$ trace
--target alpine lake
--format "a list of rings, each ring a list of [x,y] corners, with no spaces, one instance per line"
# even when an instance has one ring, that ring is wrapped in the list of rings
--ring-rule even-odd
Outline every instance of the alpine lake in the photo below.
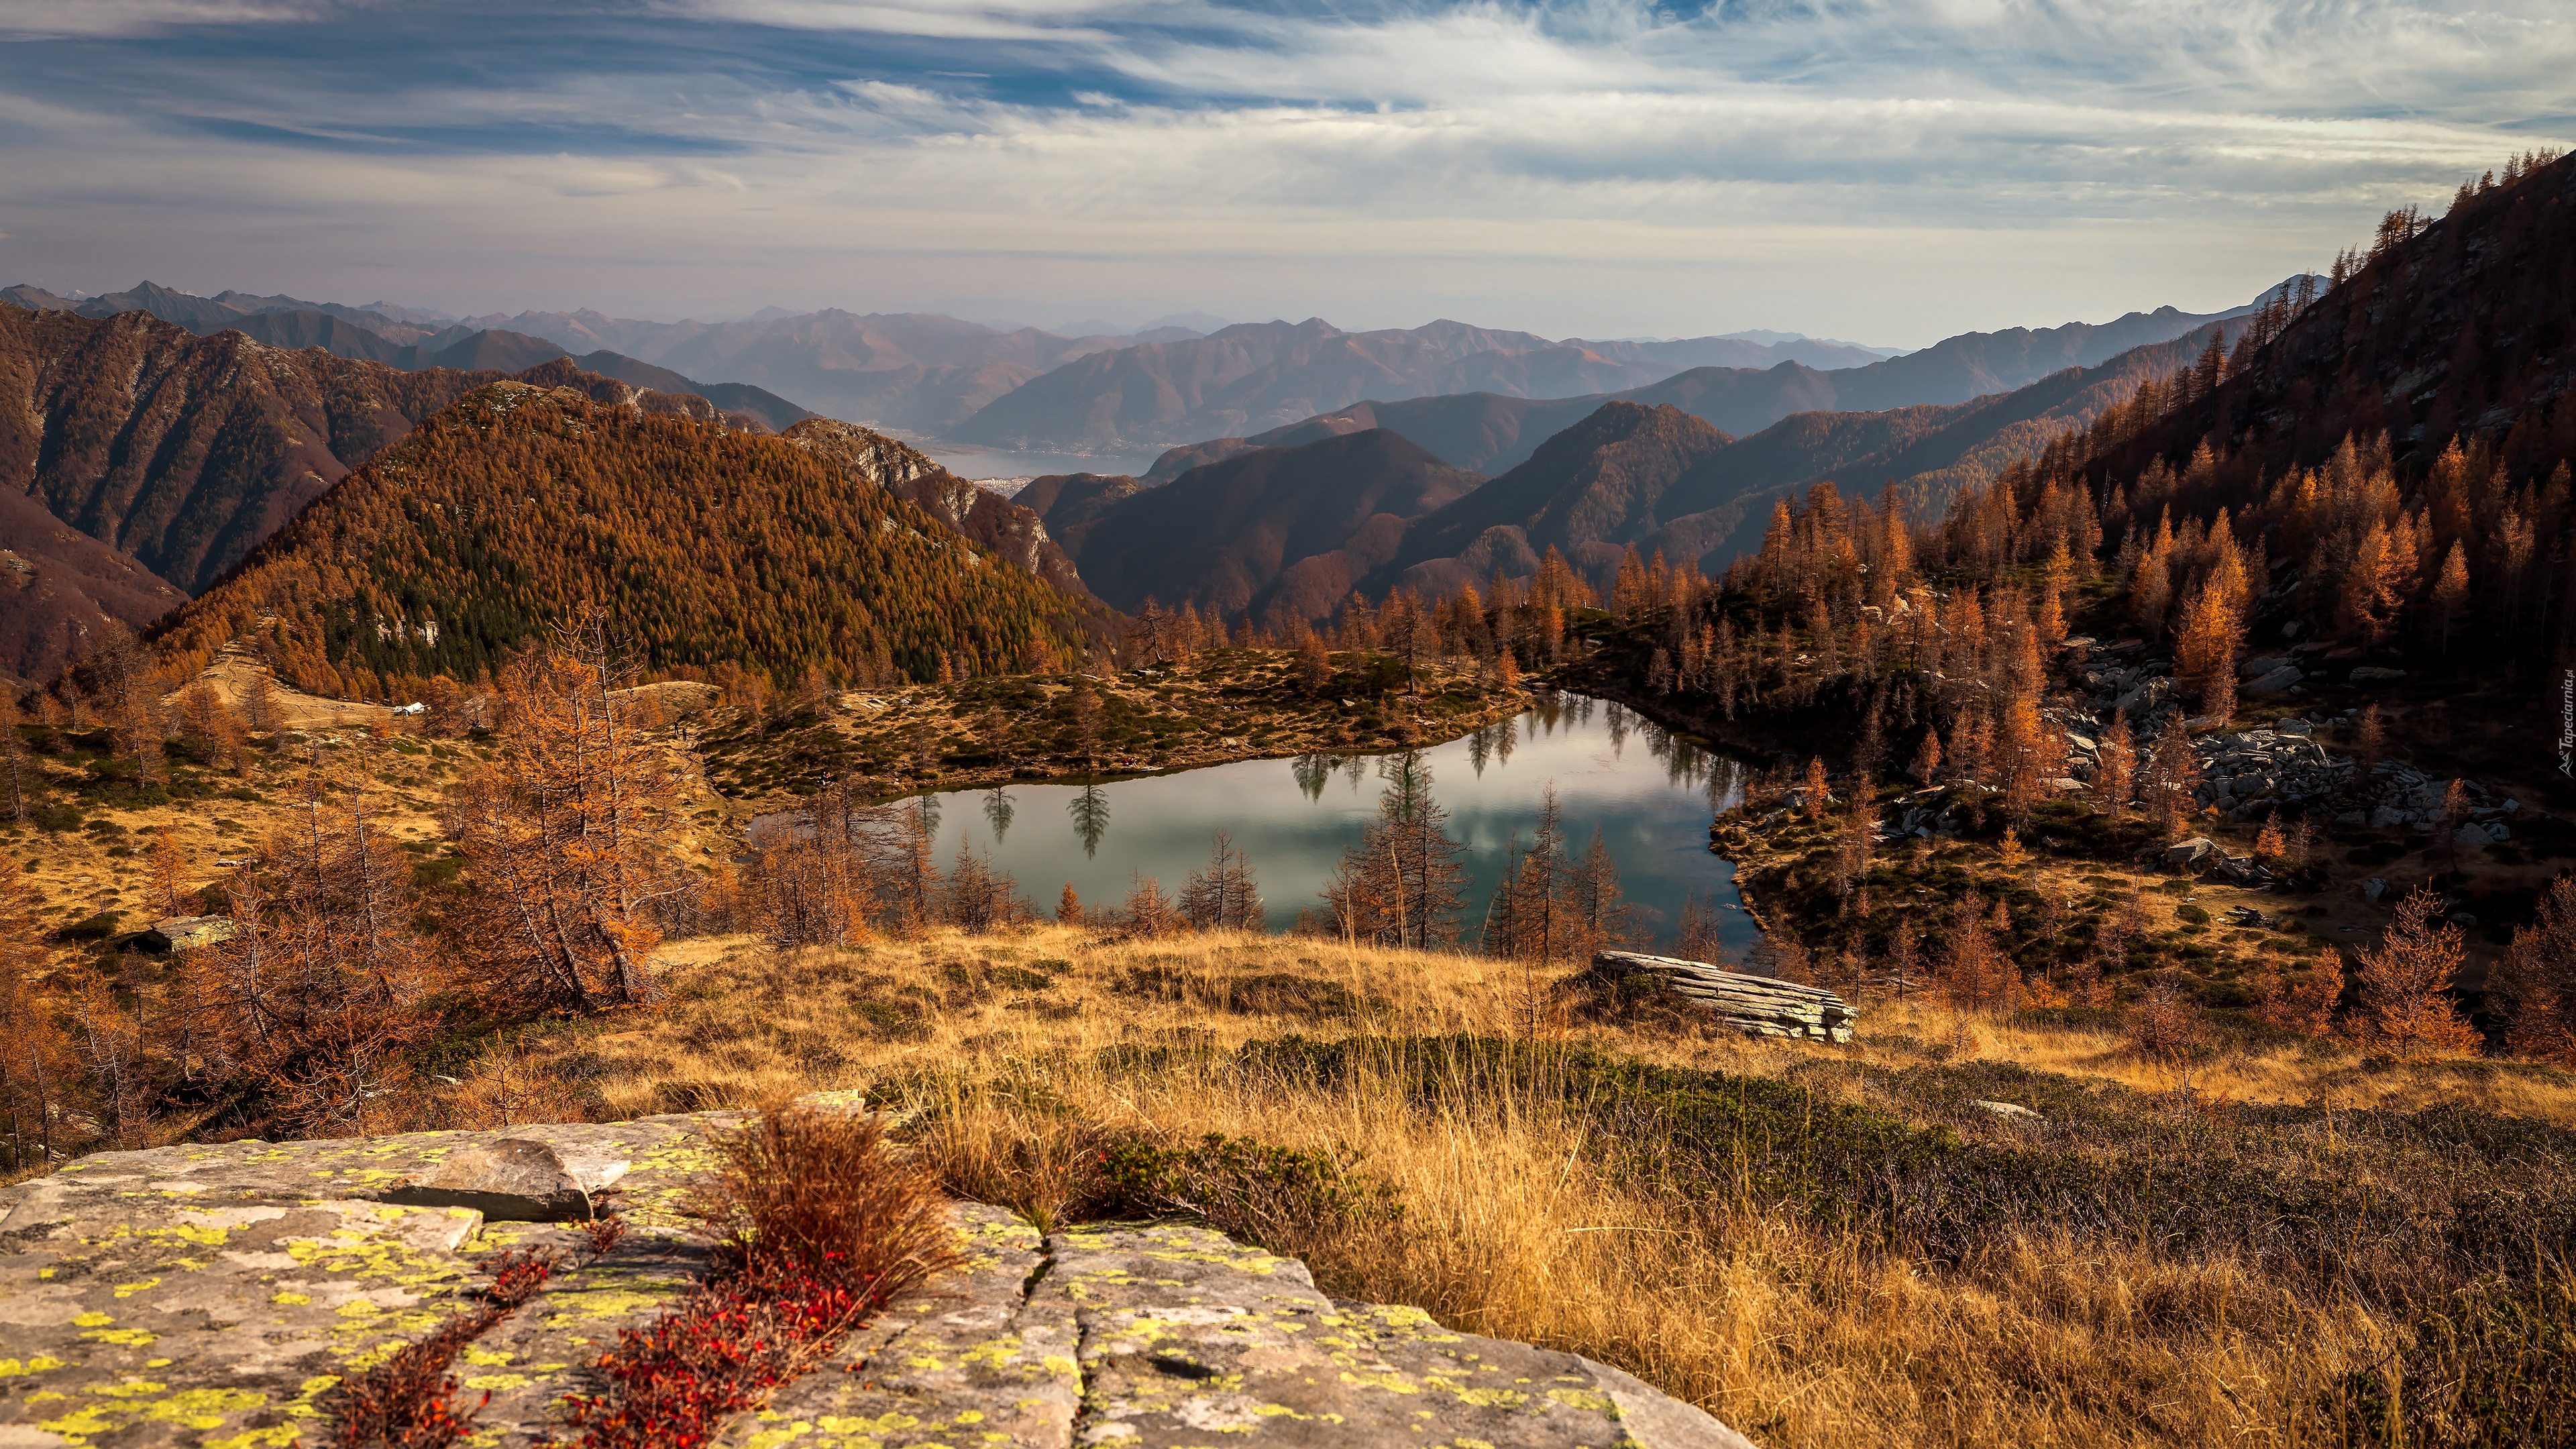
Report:
[[[1237,762],[1158,775],[930,793],[914,799],[935,818],[938,859],[945,868],[962,848],[988,854],[1040,911],[1049,911],[1068,882],[1088,907],[1115,906],[1140,876],[1152,876],[1176,897],[1189,873],[1206,865],[1213,833],[1226,830],[1256,870],[1270,928],[1284,931],[1315,906],[1345,849],[1358,841],[1404,754],[1314,755]],[[1760,935],[1733,888],[1733,865],[1707,848],[1712,815],[1740,801],[1745,771],[1738,760],[1673,736],[1616,703],[1555,693],[1525,713],[1454,740],[1410,752],[1462,844],[1471,881],[1458,925],[1472,943],[1515,844],[1527,845],[1547,788],[1556,790],[1571,856],[1581,857],[1598,829],[1618,869],[1624,901],[1658,950],[1672,946],[1690,896],[1713,903],[1722,941],[1738,958]]]

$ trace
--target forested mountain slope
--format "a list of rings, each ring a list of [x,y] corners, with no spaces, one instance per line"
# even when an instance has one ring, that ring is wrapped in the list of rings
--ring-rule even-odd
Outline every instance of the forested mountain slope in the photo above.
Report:
[[[1162,488],[1138,492],[1108,506],[1086,530],[1077,559],[1094,588],[1111,603],[1133,612],[1150,595],[1175,606],[1187,602],[1231,616],[1267,614],[1274,606],[1303,616],[1320,617],[1346,596],[1355,582],[1394,557],[1407,521],[1466,494],[1485,480],[1447,465],[1412,443],[1384,430],[1372,430],[1287,449],[1261,449],[1189,472]]]
[[[1050,536],[1037,511],[960,478],[919,451],[883,435],[835,419],[810,418],[786,429],[786,439],[833,461],[852,480],[891,491],[939,523],[991,553],[1069,593],[1090,597],[1073,560]]]
[[[2384,437],[2399,468],[2426,469],[2456,436],[2486,440],[2512,474],[2541,479],[2576,453],[2576,409],[2565,402],[2576,375],[2576,157],[2569,156],[2482,188],[2465,187],[2442,218],[2392,212],[2370,251],[2350,262],[2351,273],[2250,356],[2237,356],[2214,377],[2193,378],[2151,418],[2128,414],[2096,435],[2088,477],[2131,483],[2157,460],[2180,469],[2204,440],[2224,454],[2191,501],[2252,500],[2261,481],[2329,459],[2347,436]]]
[[[478,388],[348,478],[159,631],[155,643],[178,661],[202,660],[236,637],[255,643],[302,689],[375,699],[437,674],[466,679],[485,673],[522,642],[591,602],[608,606],[637,663],[651,669],[745,667],[791,683],[811,668],[844,682],[1049,666],[1086,648],[1074,598],[967,545],[885,489],[855,488],[835,461],[789,441],[593,402],[578,392],[503,382]]]

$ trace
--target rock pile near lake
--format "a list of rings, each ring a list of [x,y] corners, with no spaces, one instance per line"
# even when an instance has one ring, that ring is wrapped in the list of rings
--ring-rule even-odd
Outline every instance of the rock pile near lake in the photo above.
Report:
[[[650,1324],[708,1268],[706,1248],[677,1209],[734,1113],[271,1145],[255,1141],[100,1154],[0,1192],[0,1445],[280,1445],[331,1438],[330,1389],[467,1308],[504,1250],[552,1251],[565,1264],[532,1299],[466,1347],[455,1367],[476,1444],[532,1446],[564,1431],[560,1403],[621,1330]],[[1004,1210],[961,1202],[951,1212],[970,1264],[877,1316],[821,1367],[730,1424],[720,1443],[775,1449],[1201,1444],[1570,1446],[1751,1449],[1733,1430],[1618,1370],[1574,1355],[1447,1331],[1417,1309],[1335,1302],[1316,1290],[1304,1266],[1194,1226],[1121,1224],[1041,1232]],[[595,1257],[578,1222],[594,1205],[625,1220],[623,1239]]]

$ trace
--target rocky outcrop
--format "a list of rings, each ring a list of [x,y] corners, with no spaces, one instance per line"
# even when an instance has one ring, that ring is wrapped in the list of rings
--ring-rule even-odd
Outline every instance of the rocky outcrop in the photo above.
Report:
[[[284,1144],[191,1145],[84,1158],[50,1177],[0,1190],[0,1445],[279,1445],[328,1437],[328,1390],[466,1308],[504,1250],[554,1251],[564,1264],[529,1301],[467,1346],[455,1367],[477,1445],[533,1446],[563,1431],[560,1403],[618,1331],[650,1323],[707,1268],[704,1247],[678,1209],[694,1178],[712,1164],[711,1136],[739,1119],[723,1114]],[[961,1202],[951,1212],[968,1264],[875,1317],[824,1363],[727,1427],[720,1442],[741,1449],[927,1449],[930,1445],[1063,1446],[1456,1444],[1751,1449],[1741,1435],[1616,1369],[1567,1353],[1447,1331],[1417,1309],[1336,1302],[1317,1291],[1303,1265],[1190,1225],[1113,1224],[1041,1232],[1005,1210]],[[595,1256],[579,1221],[596,1209],[624,1220],[623,1238]]]
[[[954,475],[924,454],[882,434],[835,419],[816,417],[797,423],[783,434],[790,441],[833,462],[851,479],[884,488],[918,507],[941,524],[1010,563],[1077,597],[1092,597],[1070,556],[1050,535],[1038,512]]]
[[[1713,1011],[1727,1023],[1757,1035],[1850,1043],[1857,1014],[1839,995],[1829,990],[1732,971],[1708,963],[1625,951],[1603,951],[1594,956],[1594,968],[1610,975],[1648,974],[1662,979],[1672,991]]]

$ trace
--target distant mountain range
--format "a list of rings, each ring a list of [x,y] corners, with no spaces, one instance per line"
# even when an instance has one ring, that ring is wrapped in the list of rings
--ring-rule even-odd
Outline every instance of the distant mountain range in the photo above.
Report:
[[[1129,344],[1132,337],[1104,335],[1065,337],[1032,328],[1002,330],[937,314],[853,314],[839,309],[722,323],[641,321],[588,311],[530,312],[465,319],[469,325],[539,336],[578,354],[603,348],[691,375],[755,384],[796,398],[806,406],[852,421],[936,433],[1068,359]],[[1164,329],[1158,337],[1196,336],[1185,329]]]
[[[960,442],[1036,450],[1076,450],[1169,445],[1211,437],[1238,437],[1351,405],[1362,399],[1487,392],[1514,397],[1588,395],[1647,385],[1687,368],[1716,365],[1760,369],[1788,363],[1846,369],[1884,360],[1878,352],[1802,340],[1770,344],[1723,338],[1577,343],[1441,320],[1418,328],[1354,333],[1313,320],[1232,325],[1204,338],[1101,350],[1077,358],[994,399],[946,432]]]
[[[1266,614],[1275,606],[1309,617],[1327,613],[1358,581],[1395,559],[1409,520],[1451,504],[1485,484],[1481,475],[1451,467],[1399,434],[1380,429],[1324,439],[1294,449],[1261,449],[1194,470],[1167,487],[1125,496],[1064,531],[1079,541],[1083,576],[1102,597],[1131,612],[1158,592],[1176,606],[1184,596],[1229,617]],[[1027,498],[1021,502],[1065,506],[1059,491]]]
[[[1325,436],[1383,426],[1399,431],[1455,466],[1492,474],[1507,470],[1529,457],[1539,443],[1611,400],[1675,406],[1733,434],[1751,434],[1795,413],[1880,411],[1923,404],[1956,404],[2017,389],[2067,369],[2095,367],[2128,350],[2185,335],[2214,322],[2251,315],[2261,300],[2221,313],[2194,315],[2169,307],[2124,316],[2110,323],[1962,334],[1920,351],[1825,371],[1795,360],[1764,368],[1701,366],[1621,391],[1549,398],[1494,391],[1468,391],[1359,402],[1247,437],[1221,436],[1169,450],[1138,480],[1151,486],[1170,481],[1183,470],[1257,447],[1293,446]]]
[[[1266,444],[1176,450],[1156,466],[1178,470],[1158,488],[1126,477],[1039,478],[1020,491],[1106,601],[1132,611],[1147,597],[1260,615],[1275,609],[1321,618],[1355,585],[1379,592],[1402,583],[1442,596],[1498,572],[1526,577],[1551,547],[1588,572],[1605,577],[1630,545],[1716,571],[1755,543],[1771,499],[1828,479],[1865,496],[1904,483],[1934,506],[1962,487],[1982,483],[2133,394],[2141,382],[2184,368],[2216,337],[2231,338],[2247,323],[2235,317],[1973,401],[1865,411],[1800,411],[1742,438],[1655,393],[1670,391],[1700,401],[1708,389],[1655,387],[1624,397],[1532,401],[1478,395],[1362,405],[1269,434]],[[1271,498],[1282,484],[1314,495],[1316,505],[1287,517]],[[1461,462],[1510,460],[1489,482]]]
[[[27,285],[0,288],[0,301],[38,311],[61,311],[96,319],[141,311],[204,336],[231,329],[271,346],[294,349],[318,347],[338,357],[377,362],[405,371],[445,368],[463,371],[517,372],[567,354],[571,350],[547,338],[464,322],[425,326],[418,310],[385,304],[364,308],[229,291],[207,298],[146,282],[126,291],[73,301]],[[705,396],[727,410],[751,414],[775,431],[814,414],[763,389],[738,382],[702,384],[674,371],[611,352],[593,351],[580,359],[585,370],[617,377],[637,387]]]
[[[694,392],[783,429],[813,412],[979,447],[1081,454],[1186,446],[1190,465],[1247,449],[1375,426],[1368,413],[1455,397],[1459,415],[1437,425],[1412,408],[1409,437],[1443,427],[1459,435],[1454,450],[1423,443],[1454,466],[1499,473],[1526,458],[1537,443],[1610,398],[1677,407],[1741,435],[1800,411],[1870,411],[2003,393],[2069,367],[2084,367],[2245,310],[2198,315],[2167,307],[2096,324],[1964,334],[1911,354],[1762,331],[1685,339],[1562,339],[1441,321],[1420,327],[1349,333],[1320,319],[1233,324],[1203,335],[1169,317],[1142,333],[1062,335],[1033,328],[999,328],[928,313],[765,312],[733,322],[643,321],[584,310],[447,318],[387,303],[358,307],[228,291],[208,299],[147,282],[124,292],[74,301],[28,286],[0,289],[0,301],[97,317],[139,309],[203,333],[230,327],[275,346],[310,347],[402,368],[517,371],[562,354],[578,357],[585,369],[670,391],[677,376]],[[1144,481],[1167,482],[1183,463],[1150,468]]]

